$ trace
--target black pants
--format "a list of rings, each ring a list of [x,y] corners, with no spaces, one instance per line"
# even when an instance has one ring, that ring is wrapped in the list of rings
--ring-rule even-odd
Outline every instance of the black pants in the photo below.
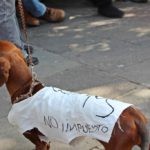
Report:
[[[98,9],[98,14],[102,15],[106,17],[115,18],[122,18],[124,14],[125,13],[118,8],[114,6],[113,7],[113,3],[112,0],[90,0]]]
[[[90,0],[95,6],[100,7],[105,7],[106,5],[106,7],[110,5],[112,5],[112,0]]]

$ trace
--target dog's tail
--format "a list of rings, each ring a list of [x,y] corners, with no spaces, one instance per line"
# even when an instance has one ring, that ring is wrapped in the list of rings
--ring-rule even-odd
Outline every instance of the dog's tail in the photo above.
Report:
[[[141,150],[150,150],[150,146],[149,135],[149,131],[147,125],[147,120],[143,114],[138,110],[136,110],[137,113],[135,114],[136,118],[135,116],[136,120],[135,118],[135,123],[137,127],[137,131],[140,138],[140,142],[139,146],[141,147]]]

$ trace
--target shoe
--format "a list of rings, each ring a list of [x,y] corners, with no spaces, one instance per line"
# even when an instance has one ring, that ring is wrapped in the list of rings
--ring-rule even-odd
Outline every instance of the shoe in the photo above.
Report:
[[[49,22],[58,22],[63,21],[65,17],[65,13],[62,9],[48,8],[47,8],[45,13],[41,18]]]
[[[28,26],[35,27],[40,25],[40,23],[39,19],[38,19],[34,17],[26,11],[24,9],[25,21],[26,25]]]
[[[124,16],[124,12],[117,8],[112,5],[108,5],[108,6],[101,8],[103,7],[98,7],[98,13],[106,17],[113,18],[122,18]]]
[[[29,13],[28,13],[24,7],[23,6],[23,10],[25,19],[25,24],[28,26],[32,26],[33,27],[41,25],[40,24],[40,23],[39,19],[38,19],[34,17]],[[16,14],[19,19],[20,22],[21,19],[20,10],[18,2],[16,0]]]
[[[37,57],[31,57],[32,64],[30,65],[34,66],[40,63],[39,62],[39,61]],[[26,62],[29,67],[30,64],[30,59],[28,55],[26,58]]]

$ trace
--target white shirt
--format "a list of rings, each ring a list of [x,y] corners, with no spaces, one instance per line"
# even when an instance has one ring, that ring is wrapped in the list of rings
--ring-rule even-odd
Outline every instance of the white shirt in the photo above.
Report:
[[[8,119],[11,124],[17,127],[20,132],[23,133],[28,130],[30,130],[35,127],[48,138],[51,140],[55,140],[60,141],[65,143],[69,143],[75,138],[81,136],[86,136],[107,142],[109,142],[114,127],[120,115],[127,107],[131,106],[131,104],[121,102],[101,97],[86,95],[88,94],[80,94],[62,90],[54,87],[45,87],[32,96],[23,101],[20,102],[13,105],[8,115]]]

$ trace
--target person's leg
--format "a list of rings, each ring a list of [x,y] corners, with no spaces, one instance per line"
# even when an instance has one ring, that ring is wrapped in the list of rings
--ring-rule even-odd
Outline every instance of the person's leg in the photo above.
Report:
[[[17,0],[16,1],[16,15],[20,20],[21,16],[21,13],[23,10],[24,14],[25,24],[28,26],[39,26],[40,24],[40,23],[39,19],[36,18],[31,15],[24,7],[24,4],[22,7],[22,4]]]
[[[23,2],[25,9],[35,17],[38,17],[43,16],[46,11],[46,6],[38,0],[23,0]]]
[[[14,43],[19,47],[22,47],[22,43],[20,39],[20,32],[16,18],[15,9],[15,0],[0,0],[0,39],[3,40],[8,40]]]
[[[123,17],[124,14],[125,13],[113,5],[112,0],[90,0],[98,9],[98,13],[101,15],[112,18],[119,18]]]
[[[41,0],[23,0],[23,3],[25,8],[32,16],[46,20],[50,22],[58,22],[64,20],[65,16],[65,12],[61,9],[50,8],[46,7],[47,6],[43,3],[39,1]]]
[[[23,54],[28,58],[27,55],[27,54],[24,49],[24,45],[21,39],[21,36],[18,24],[16,17],[15,0],[0,0],[0,40],[5,40],[9,41],[13,43],[22,50]],[[33,57],[33,64],[37,64],[38,63],[38,59],[35,57]],[[30,60],[26,60],[28,61]]]

